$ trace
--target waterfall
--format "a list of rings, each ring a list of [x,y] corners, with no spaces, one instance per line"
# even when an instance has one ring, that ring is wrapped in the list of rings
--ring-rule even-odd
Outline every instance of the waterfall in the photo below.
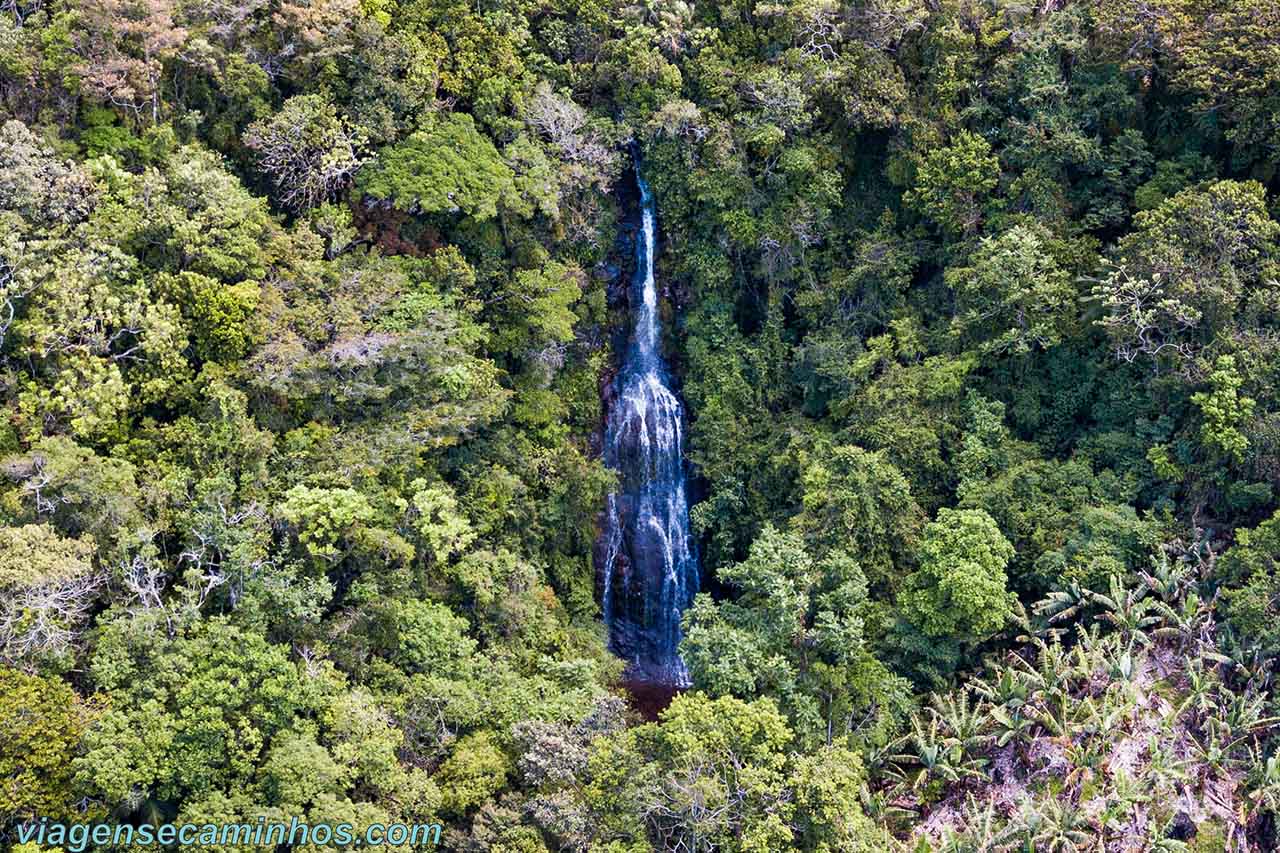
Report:
[[[699,569],[689,524],[683,449],[683,408],[669,386],[669,371],[659,351],[659,322],[654,267],[656,238],[655,205],[650,189],[637,170],[637,183],[641,197],[642,223],[636,246],[636,269],[630,301],[633,323],[626,358],[615,381],[615,392],[607,421],[604,450],[605,463],[619,474],[618,489],[607,497],[605,529],[601,541],[604,619],[609,630],[611,650],[627,661],[632,679],[684,687],[688,684],[688,673],[678,654],[681,615],[699,589]]]

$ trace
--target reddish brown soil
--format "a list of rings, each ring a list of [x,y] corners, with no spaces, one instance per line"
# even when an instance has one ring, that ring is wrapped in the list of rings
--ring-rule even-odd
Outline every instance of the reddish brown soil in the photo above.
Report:
[[[627,695],[628,705],[647,721],[656,721],[661,713],[668,707],[676,695],[682,690],[672,685],[630,680],[623,683]]]

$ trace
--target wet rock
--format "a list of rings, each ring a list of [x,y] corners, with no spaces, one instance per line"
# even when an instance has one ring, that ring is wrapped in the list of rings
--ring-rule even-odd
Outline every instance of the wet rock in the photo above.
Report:
[[[608,410],[604,447],[604,461],[619,474],[618,491],[609,497],[596,557],[605,620],[610,630],[610,649],[629,663],[628,678],[649,683],[682,686],[689,680],[678,654],[681,615],[699,589],[699,569],[689,525],[686,474],[683,453],[684,412],[658,348],[660,318],[652,262],[656,228],[652,197],[641,181],[643,216],[637,248],[637,268],[629,301],[634,326],[621,371],[604,395]]]

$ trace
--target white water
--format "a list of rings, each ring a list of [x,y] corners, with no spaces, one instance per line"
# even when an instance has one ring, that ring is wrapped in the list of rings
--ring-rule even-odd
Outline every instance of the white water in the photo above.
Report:
[[[604,453],[606,463],[619,473],[619,489],[608,497],[603,589],[603,608],[613,650],[628,659],[633,677],[686,687],[688,673],[678,654],[681,615],[699,589],[699,570],[689,526],[683,451],[683,411],[680,401],[670,389],[668,370],[658,350],[659,324],[654,268],[656,230],[654,201],[648,185],[636,174],[642,202],[642,226],[637,245],[637,268],[631,301],[634,321],[628,354],[617,380],[618,390],[608,417]]]

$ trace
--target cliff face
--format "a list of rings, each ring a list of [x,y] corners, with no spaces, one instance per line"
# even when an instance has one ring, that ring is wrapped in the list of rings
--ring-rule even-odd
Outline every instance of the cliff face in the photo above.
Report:
[[[636,246],[637,265],[630,295],[631,337],[610,399],[604,450],[605,463],[620,475],[617,490],[608,497],[604,532],[597,546],[596,565],[601,577],[604,618],[609,627],[611,650],[628,661],[634,679],[684,686],[688,676],[678,654],[681,615],[698,590],[699,570],[689,526],[685,464],[683,455],[684,415],[682,404],[670,388],[669,371],[659,351],[660,325],[653,261],[656,239],[656,215],[652,196],[642,179],[637,178],[641,199],[641,227]]]

